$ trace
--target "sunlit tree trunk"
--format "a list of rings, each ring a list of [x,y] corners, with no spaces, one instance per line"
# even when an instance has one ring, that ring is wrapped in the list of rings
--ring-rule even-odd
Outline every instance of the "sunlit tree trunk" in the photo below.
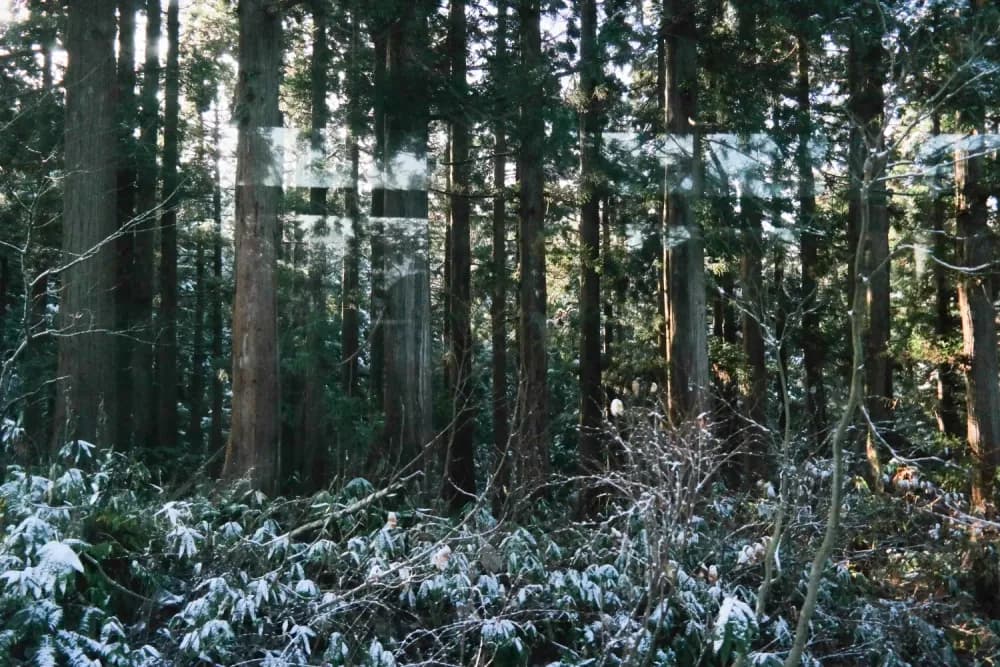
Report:
[[[54,449],[70,439],[79,438],[105,446],[113,445],[118,404],[116,393],[116,342],[110,334],[116,324],[114,287],[117,279],[114,234],[117,228],[116,193],[116,115],[114,101],[116,78],[113,42],[115,31],[114,0],[70,4],[65,44],[67,48],[63,252],[59,262],[72,265],[61,273],[61,296],[59,316],[57,404],[54,414]]]
[[[237,86],[236,119],[238,134],[235,208],[236,288],[233,315],[233,386],[232,425],[223,474],[226,479],[249,477],[255,487],[268,491],[275,487],[279,444],[279,409],[276,298],[277,217],[282,188],[269,177],[269,169],[274,159],[265,129],[282,125],[278,102],[282,55],[282,17],[268,0],[241,0],[239,7],[239,70]]]
[[[998,362],[996,314],[992,299],[993,292],[991,266],[995,256],[993,237],[988,224],[987,200],[988,193],[982,182],[982,157],[974,156],[976,149],[974,145],[968,152],[960,151],[956,158],[956,192],[958,231],[961,242],[961,262],[968,272],[959,277],[958,296],[962,326],[967,415],[967,439],[973,462],[971,504],[979,513],[991,509],[998,454],[1000,450],[1000,386],[998,382]]]
[[[707,342],[705,320],[705,288],[703,240],[694,205],[700,195],[701,179],[698,153],[697,118],[698,70],[697,43],[698,37],[695,19],[696,3],[691,0],[664,0],[666,88],[666,131],[680,141],[691,141],[691,156],[667,167],[667,189],[664,207],[665,247],[664,253],[665,279],[668,295],[668,400],[672,420],[676,425],[701,417],[707,408],[708,376]]]
[[[848,107],[852,124],[849,205],[851,230],[860,229],[860,218],[866,208],[868,217],[867,234],[863,237],[854,236],[865,248],[867,284],[865,344],[865,399],[862,405],[873,425],[880,429],[890,428],[892,419],[892,361],[888,346],[890,330],[890,288],[889,225],[886,188],[881,169],[875,172],[867,197],[862,197],[861,181],[864,162],[882,147],[881,133],[884,116],[885,57],[879,11],[873,4],[865,3],[860,10],[859,24],[852,30],[848,53]],[[869,483],[878,490],[882,486],[878,436],[868,428],[867,449]]]
[[[383,319],[385,378],[384,390],[387,455],[384,462],[393,467],[419,462],[424,448],[433,439],[431,379],[430,284],[427,173],[428,110],[426,92],[427,21],[431,8],[428,2],[402,2],[396,21],[390,27],[387,48],[387,73],[385,169],[383,224],[385,228],[385,315]]]

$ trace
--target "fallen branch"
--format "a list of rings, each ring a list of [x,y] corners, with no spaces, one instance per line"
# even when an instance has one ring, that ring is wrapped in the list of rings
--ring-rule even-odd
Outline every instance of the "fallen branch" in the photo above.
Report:
[[[416,477],[421,476],[422,472],[418,471],[410,474],[390,485],[352,503],[330,514],[324,518],[315,520],[301,525],[284,534],[274,538],[271,543],[283,540],[290,540],[314,529],[325,529],[331,521],[337,520],[355,512],[394,492]]]

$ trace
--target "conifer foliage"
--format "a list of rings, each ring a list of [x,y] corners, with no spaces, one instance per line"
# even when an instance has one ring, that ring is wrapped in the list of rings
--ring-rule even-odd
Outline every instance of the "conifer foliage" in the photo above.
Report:
[[[143,0],[0,2],[0,663],[16,665],[615,665],[986,664],[998,655],[1000,391],[996,230],[1000,192],[1000,9],[984,0],[717,0]]]

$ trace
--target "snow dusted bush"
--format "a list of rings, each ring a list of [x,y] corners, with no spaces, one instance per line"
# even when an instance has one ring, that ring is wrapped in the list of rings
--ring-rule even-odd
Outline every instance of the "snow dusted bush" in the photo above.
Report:
[[[306,499],[270,499],[241,485],[175,499],[153,484],[145,469],[121,455],[78,443],[64,449],[60,462],[43,475],[12,466],[0,488],[0,653],[13,665],[342,665],[373,667],[413,664],[508,665],[680,665],[779,664],[791,641],[787,613],[798,594],[794,573],[802,571],[809,553],[808,539],[784,548],[774,611],[762,619],[754,612],[769,509],[777,501],[762,487],[757,502],[711,489],[723,456],[705,435],[670,433],[643,415],[618,440],[618,465],[595,482],[601,493],[596,511],[585,521],[567,522],[564,506],[541,504],[527,524],[500,523],[478,506],[461,517],[445,517],[407,497],[404,484],[378,490],[362,478]],[[825,581],[817,624],[818,648],[835,654],[831,641],[864,646],[863,658],[905,665],[915,646],[952,664],[942,632],[890,601],[859,602],[861,586],[852,573],[840,567]]]
[[[231,664],[251,660],[266,665],[395,665],[431,660],[455,664],[678,664],[691,655],[718,656],[718,664],[753,636],[738,595],[687,564],[679,548],[656,596],[650,596],[651,564],[658,562],[665,543],[653,541],[641,515],[616,514],[607,532],[580,525],[553,532],[542,517],[532,526],[499,526],[485,510],[475,509],[459,520],[444,518],[357,479],[337,493],[323,493],[303,501],[271,500],[239,486],[216,495],[170,500],[146,478],[143,469],[119,454],[100,452],[84,442],[65,448],[61,461],[44,477],[13,467],[1,487],[3,540],[0,555],[0,650],[16,664],[122,665]],[[690,521],[675,536],[696,544],[700,522]]]
[[[0,652],[16,664],[89,666],[94,665],[132,666],[162,664],[159,652],[146,642],[131,642],[124,622],[112,612],[110,580],[90,552],[99,552],[99,545],[84,540],[87,522],[110,508],[128,502],[128,492],[111,489],[109,484],[121,470],[121,460],[109,454],[100,470],[91,474],[82,469],[90,463],[94,447],[81,441],[61,451],[62,465],[54,466],[49,477],[38,476],[18,467],[11,467],[0,490],[0,525],[3,531],[0,556]]]

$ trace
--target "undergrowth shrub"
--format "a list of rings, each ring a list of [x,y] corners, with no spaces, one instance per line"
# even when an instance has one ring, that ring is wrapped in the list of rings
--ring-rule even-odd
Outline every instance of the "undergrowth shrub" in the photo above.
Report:
[[[746,495],[727,492],[717,474],[729,455],[705,432],[670,432],[655,413],[636,410],[610,428],[617,458],[609,473],[586,481],[599,491],[593,512],[581,521],[566,521],[569,508],[557,501],[542,504],[521,524],[498,521],[481,505],[453,518],[423,505],[402,485],[377,489],[361,478],[303,499],[269,498],[242,485],[212,489],[176,499],[154,484],[147,470],[124,455],[80,443],[64,448],[57,463],[44,473],[11,466],[0,489],[0,653],[14,665],[322,665],[385,666],[405,664],[655,666],[777,665],[788,647],[820,510],[805,503],[829,482],[821,461],[804,471],[794,487],[799,508],[782,544],[771,606],[760,619],[754,610],[769,522],[777,500],[767,482]],[[918,665],[928,655],[941,665],[959,664],[932,613],[914,613],[915,605],[886,598],[845,559],[831,565],[823,584],[809,660],[841,656],[843,664]]]

